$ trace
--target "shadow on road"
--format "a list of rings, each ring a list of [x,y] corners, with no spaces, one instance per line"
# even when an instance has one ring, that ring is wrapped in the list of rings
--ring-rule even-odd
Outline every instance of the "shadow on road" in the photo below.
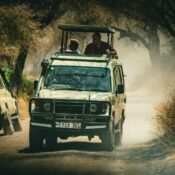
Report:
[[[81,142],[68,142],[64,143],[60,143],[58,144],[54,147],[49,147],[45,146],[44,148],[37,152],[43,152],[60,151],[72,150],[87,151],[101,151],[103,150],[101,144],[102,143],[97,143]],[[19,153],[37,153],[33,151],[29,148],[26,148],[24,149],[19,151]]]
[[[2,133],[1,132],[0,137],[5,136],[5,135],[6,134]]]
[[[65,175],[69,174],[78,175],[84,174],[87,175],[91,174],[92,175],[100,174],[103,175],[112,175],[125,174],[125,172],[129,172],[133,167],[133,174],[145,174],[145,172],[152,171],[147,167],[147,163],[151,164],[159,160],[163,160],[172,153],[172,149],[175,145],[175,138],[167,138],[167,136],[163,136],[144,143],[131,146],[124,146],[118,147],[112,152],[103,151],[100,143],[86,142],[66,142],[58,144],[55,148],[50,148],[44,147],[41,151],[37,152],[33,152],[28,148],[20,150],[18,155],[12,155],[9,157],[3,159],[2,165],[0,168],[4,175],[9,174],[14,174],[14,172],[18,175],[28,174],[37,175],[41,174],[44,175],[60,174]],[[114,169],[115,165],[119,169]],[[8,163],[10,159],[11,164]],[[8,164],[8,170],[6,168]],[[123,169],[120,170],[121,166]]]
[[[115,150],[111,152],[105,151],[100,143],[78,142],[71,142],[61,143],[56,146],[57,147],[51,148],[45,147],[41,150],[37,152],[34,152],[27,148],[18,151],[22,154],[27,154],[31,156],[36,156],[43,157],[47,156],[51,158],[52,157],[62,157],[66,156],[70,154],[75,156],[79,156],[97,159],[110,160],[114,160],[133,161],[135,162],[155,160],[160,159],[164,159],[172,150],[175,146],[175,139],[169,138],[168,139],[166,135],[161,137],[157,138],[150,141],[142,144],[138,144],[134,146],[124,146],[116,147],[116,149]],[[42,154],[42,153],[46,153],[47,154]],[[36,153],[40,153],[39,155]],[[51,153],[54,152],[54,154]]]

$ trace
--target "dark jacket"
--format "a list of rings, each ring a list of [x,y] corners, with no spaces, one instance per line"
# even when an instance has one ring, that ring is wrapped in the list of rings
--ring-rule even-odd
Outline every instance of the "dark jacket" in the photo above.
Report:
[[[84,53],[88,55],[97,55],[106,54],[107,53],[106,50],[112,51],[116,51],[112,48],[113,47],[108,44],[108,43],[101,41],[100,47],[99,47],[93,43],[91,43],[87,45]]]

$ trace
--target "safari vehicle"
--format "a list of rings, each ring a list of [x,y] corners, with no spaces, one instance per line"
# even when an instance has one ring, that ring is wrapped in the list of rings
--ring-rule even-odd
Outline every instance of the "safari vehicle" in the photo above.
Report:
[[[49,60],[44,59],[42,63],[42,71],[39,81],[34,81],[34,86],[36,90],[36,94],[30,101],[29,109],[30,115],[30,127],[29,140],[30,148],[34,150],[42,149],[44,139],[47,146],[55,146],[57,143],[57,137],[64,139],[77,136],[86,136],[90,139],[97,135],[102,141],[102,145],[105,150],[112,151],[115,147],[121,143],[123,127],[123,123],[125,118],[125,102],[126,102],[124,77],[122,65],[118,59],[117,55],[97,55],[91,56],[80,54],[73,54],[64,52],[67,42],[69,32],[95,32],[106,33],[109,41],[113,42],[113,38],[114,30],[107,27],[64,25],[58,26],[63,32],[61,43],[61,52],[55,53]]]
[[[0,72],[0,129],[2,129],[3,130],[5,135],[13,134],[15,130],[16,131],[21,131],[21,125],[20,125],[18,109],[17,100],[16,98],[9,89],[8,87],[8,83],[5,77],[5,75],[3,69],[1,69]]]

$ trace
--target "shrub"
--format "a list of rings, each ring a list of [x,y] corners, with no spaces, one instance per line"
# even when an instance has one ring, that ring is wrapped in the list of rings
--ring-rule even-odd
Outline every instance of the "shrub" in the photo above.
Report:
[[[166,100],[160,104],[158,106],[156,109],[156,116],[157,124],[158,128],[166,134],[173,134],[175,137],[175,92],[171,92],[168,96]]]
[[[33,95],[34,91],[33,86],[33,81],[29,79],[28,79],[26,75],[23,75],[22,77],[22,81],[20,86],[18,87],[17,88],[17,95],[24,98],[28,97]]]

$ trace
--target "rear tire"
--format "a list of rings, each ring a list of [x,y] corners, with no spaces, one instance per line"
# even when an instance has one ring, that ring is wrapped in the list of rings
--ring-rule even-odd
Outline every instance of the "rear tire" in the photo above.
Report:
[[[115,145],[117,146],[121,145],[122,138],[123,132],[123,123],[124,122],[120,121],[115,131]]]
[[[19,118],[17,118],[12,121],[14,129],[14,130],[18,132],[18,131],[22,131],[22,128],[20,123]]]
[[[115,147],[115,141],[114,126],[112,122],[109,127],[109,130],[105,132],[102,136],[102,145],[103,149],[107,150],[108,151],[113,151],[113,150]]]
[[[8,114],[4,114],[4,118],[2,127],[5,135],[12,135],[14,132],[14,130],[11,118]]]
[[[38,151],[42,149],[43,145],[43,138],[41,137],[41,133],[39,129],[35,128],[34,128],[30,126],[29,137],[29,145],[31,150],[34,151]]]

